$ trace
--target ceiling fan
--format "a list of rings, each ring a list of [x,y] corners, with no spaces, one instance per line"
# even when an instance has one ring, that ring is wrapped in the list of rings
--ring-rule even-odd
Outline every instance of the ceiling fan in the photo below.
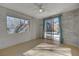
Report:
[[[34,3],[38,8],[40,13],[44,12],[45,11],[43,3]]]

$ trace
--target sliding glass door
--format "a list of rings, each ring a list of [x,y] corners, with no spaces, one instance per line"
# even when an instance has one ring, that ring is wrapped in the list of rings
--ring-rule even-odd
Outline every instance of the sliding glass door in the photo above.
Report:
[[[61,40],[62,34],[61,36],[62,32],[61,25],[61,21],[60,17],[55,17],[53,18],[49,18],[44,20],[44,38],[47,39],[51,39],[55,41],[56,42],[62,43],[62,38]]]

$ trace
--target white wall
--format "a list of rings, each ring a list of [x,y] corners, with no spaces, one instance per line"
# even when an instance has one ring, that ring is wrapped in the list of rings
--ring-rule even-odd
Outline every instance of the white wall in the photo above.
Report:
[[[67,12],[62,15],[62,27],[63,31],[64,43],[72,45],[79,47],[79,9],[75,10],[72,11],[68,12]]]
[[[9,15],[10,15],[22,18],[29,19],[30,19],[30,17],[15,11],[2,7],[0,7],[0,49],[6,48],[10,46],[14,45],[25,42],[26,41],[32,40],[33,39],[37,39],[35,38],[39,37],[39,31],[38,27],[39,29],[40,20],[38,20],[34,18],[33,17],[30,21],[30,31],[27,31],[23,33],[22,33],[8,34],[7,29],[6,31],[7,26],[6,23],[7,23],[6,19],[7,21],[6,16]]]

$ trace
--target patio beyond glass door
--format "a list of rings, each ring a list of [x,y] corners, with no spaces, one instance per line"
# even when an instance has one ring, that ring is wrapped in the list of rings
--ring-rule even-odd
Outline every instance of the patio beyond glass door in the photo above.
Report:
[[[60,19],[58,17],[54,17],[56,18],[45,19],[44,24],[44,38],[47,39],[51,39],[55,42],[59,42],[60,44],[60,38],[61,34],[60,27],[60,21],[59,23]]]

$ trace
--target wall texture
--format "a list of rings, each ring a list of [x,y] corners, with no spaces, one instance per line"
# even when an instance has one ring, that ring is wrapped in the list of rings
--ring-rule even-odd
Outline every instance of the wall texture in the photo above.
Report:
[[[8,47],[14,45],[25,42],[26,41],[32,40],[33,39],[37,39],[35,38],[39,37],[39,28],[40,24],[39,26],[40,22],[40,21],[34,18],[31,18],[28,16],[15,11],[2,7],[0,7],[0,49]],[[6,16],[9,15],[14,16],[27,19],[30,19],[30,30],[27,31],[23,33],[22,33],[8,34],[7,29],[6,31],[7,25],[7,21]]]
[[[63,31],[64,43],[72,45],[79,47],[79,9],[71,11],[70,11],[63,14],[61,18],[62,18],[62,25]]]

